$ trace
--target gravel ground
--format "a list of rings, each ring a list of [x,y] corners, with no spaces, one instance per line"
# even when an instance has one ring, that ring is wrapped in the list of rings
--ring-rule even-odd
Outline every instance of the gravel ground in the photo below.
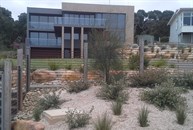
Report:
[[[64,90],[61,94],[61,98],[67,100],[67,102],[64,102],[61,106],[61,108],[76,108],[79,110],[83,110],[87,112],[93,107],[94,107],[94,109],[91,114],[92,119],[91,119],[89,124],[85,127],[76,129],[73,130],[92,130],[94,129],[93,124],[97,117],[101,115],[106,112],[112,120],[113,124],[113,126],[112,130],[193,130],[193,91],[188,91],[190,92],[182,95],[186,97],[188,106],[187,109],[188,114],[187,119],[184,125],[182,126],[177,124],[176,119],[175,112],[167,110],[160,110],[154,106],[146,103],[142,101],[140,101],[139,97],[139,93],[144,89],[132,88],[128,88],[129,95],[129,99],[125,105],[124,103],[122,115],[118,116],[113,115],[111,109],[111,102],[107,101],[101,99],[96,97],[96,93],[97,93],[99,88],[98,86],[94,86],[89,89],[85,91],[83,91],[77,94],[70,94],[65,91]],[[150,112],[148,117],[149,121],[149,126],[147,127],[140,127],[137,120],[138,112],[143,106],[146,106]],[[44,119],[40,120],[45,124],[46,128],[45,130],[68,130],[68,128],[67,124],[63,121],[57,123],[53,125],[49,125]]]

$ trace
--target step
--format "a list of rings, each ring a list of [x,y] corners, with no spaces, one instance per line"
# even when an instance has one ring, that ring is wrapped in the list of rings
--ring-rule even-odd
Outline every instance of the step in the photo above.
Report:
[[[57,109],[51,110],[47,110],[42,113],[42,118],[43,118],[51,125],[52,125],[60,121],[64,121],[67,113],[69,110],[76,110],[74,108],[65,108],[63,109]],[[82,111],[78,111],[78,110],[76,111],[80,112]]]

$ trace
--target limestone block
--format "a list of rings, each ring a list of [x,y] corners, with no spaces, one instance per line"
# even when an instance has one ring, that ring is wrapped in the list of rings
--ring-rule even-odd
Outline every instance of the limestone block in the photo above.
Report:
[[[32,73],[32,80],[33,80],[38,83],[41,83],[55,80],[56,78],[56,73],[54,71],[43,69],[39,69],[35,71]]]

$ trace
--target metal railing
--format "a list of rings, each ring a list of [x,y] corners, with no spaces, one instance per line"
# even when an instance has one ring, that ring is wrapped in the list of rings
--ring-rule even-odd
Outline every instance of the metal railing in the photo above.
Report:
[[[91,27],[104,28],[106,25],[106,19],[102,19],[90,18],[82,18],[66,17],[55,17],[55,22],[29,22],[29,25],[30,29],[38,29],[49,30],[47,29],[52,30],[54,30],[54,26],[57,25],[73,26],[82,27],[82,26],[87,27]]]
[[[35,47],[60,47],[61,45],[61,38],[60,40],[58,39],[48,39],[44,38],[46,39],[40,38],[29,38],[29,40],[30,46]]]

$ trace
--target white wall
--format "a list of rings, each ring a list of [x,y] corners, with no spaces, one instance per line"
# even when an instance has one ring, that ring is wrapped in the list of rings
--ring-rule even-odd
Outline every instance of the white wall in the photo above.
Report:
[[[181,12],[172,23],[170,26],[170,33],[169,42],[177,43],[178,41],[178,35],[180,34],[182,26],[182,20],[181,16],[182,18],[181,14]]]

